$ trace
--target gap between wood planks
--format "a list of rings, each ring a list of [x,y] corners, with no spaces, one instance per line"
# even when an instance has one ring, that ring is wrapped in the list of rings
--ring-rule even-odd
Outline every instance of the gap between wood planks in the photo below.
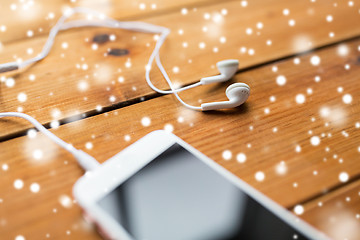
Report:
[[[325,190],[324,192],[316,194],[315,195],[304,200],[287,208],[290,211],[292,211],[296,205],[301,205],[303,206],[310,203],[310,202],[314,201],[322,196],[336,191],[357,181],[360,180],[360,174],[358,174],[350,178],[346,183],[342,183],[334,186],[330,188]]]

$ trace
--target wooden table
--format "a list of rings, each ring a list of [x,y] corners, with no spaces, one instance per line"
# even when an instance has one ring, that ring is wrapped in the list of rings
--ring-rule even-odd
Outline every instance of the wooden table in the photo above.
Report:
[[[202,77],[217,74],[215,62],[230,58],[240,59],[239,70],[232,82],[246,82],[251,88],[251,95],[246,104],[236,109],[226,111],[200,112],[185,109],[173,96],[161,96],[153,92],[145,82],[145,66],[155,43],[154,35],[103,28],[86,28],[61,32],[49,56],[39,63],[19,72],[1,75],[0,111],[22,111],[36,118],[58,136],[103,162],[151,131],[166,128],[280,204],[292,211],[297,204],[305,208],[300,217],[335,239],[360,239],[360,24],[360,1],[339,1],[319,0],[295,1],[273,0],[234,1],[228,0],[139,1],[111,0],[104,1],[86,0],[18,1],[2,0],[0,6],[0,63],[26,58],[37,55],[47,38],[47,34],[63,11],[70,7],[83,6],[94,8],[120,20],[137,20],[166,26],[172,30],[161,51],[163,63],[174,83],[179,86],[196,82]],[[72,197],[72,186],[83,173],[71,155],[52,143],[40,133],[35,134],[30,124],[21,119],[3,118],[0,122],[0,239],[77,239],[101,239],[95,230],[83,220],[80,209]],[[184,100],[195,105],[205,102],[226,100],[224,92],[229,83],[201,87],[180,93]],[[151,77],[155,85],[163,89],[169,89],[158,70],[153,70]],[[146,116],[151,122],[148,127],[141,124]],[[260,171],[266,177],[262,180],[255,177]]]

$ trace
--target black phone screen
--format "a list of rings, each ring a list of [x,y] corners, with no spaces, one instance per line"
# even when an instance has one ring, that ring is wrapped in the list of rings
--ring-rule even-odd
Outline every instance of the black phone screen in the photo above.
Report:
[[[184,148],[177,144],[175,144],[168,149],[100,200],[98,204],[121,225],[134,239],[141,240],[230,240],[243,239],[247,240],[258,239],[284,240],[301,239],[308,239],[250,197],[236,186]]]

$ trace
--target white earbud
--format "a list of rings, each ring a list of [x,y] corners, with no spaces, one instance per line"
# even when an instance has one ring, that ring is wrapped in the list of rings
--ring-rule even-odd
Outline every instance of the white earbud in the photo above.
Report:
[[[239,106],[245,102],[248,98],[250,94],[250,88],[247,84],[243,83],[234,83],[229,86],[226,90],[226,96],[228,97],[229,101],[217,102],[207,103],[201,104],[201,109],[204,111],[222,109],[229,108],[233,108]]]
[[[225,60],[221,61],[216,64],[220,74],[216,76],[206,77],[201,79],[200,81],[203,85],[208,84],[214,83],[223,82],[227,81],[232,78],[238,69],[239,63],[239,61],[235,59],[228,59],[230,60]]]

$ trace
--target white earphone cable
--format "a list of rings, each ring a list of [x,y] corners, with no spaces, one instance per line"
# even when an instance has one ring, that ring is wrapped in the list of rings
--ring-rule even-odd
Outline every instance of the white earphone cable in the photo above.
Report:
[[[181,103],[185,106],[191,109],[196,110],[200,110],[203,108],[199,107],[196,107],[188,104],[183,101],[178,94],[177,91],[174,91],[174,88],[172,83],[167,73],[163,67],[161,63],[160,56],[158,55],[156,55],[156,62],[159,68],[163,75],[173,92],[173,93],[179,101]],[[193,85],[191,86],[197,86],[202,84],[200,82]]]
[[[30,122],[37,129],[52,140],[54,142],[69,152],[75,157],[82,168],[88,171],[92,170],[98,167],[100,164],[97,160],[88,154],[82,151],[77,149],[70,144],[65,142],[47,129],[35,119],[28,115],[23,113],[13,112],[3,112],[5,113],[0,113],[0,118],[5,117],[17,117],[22,118]]]
[[[82,27],[105,27],[116,28],[149,33],[161,34],[149,59],[146,69],[145,78],[148,85],[155,91],[162,94],[175,94],[176,98],[185,106],[191,109],[197,110],[201,110],[201,107],[195,107],[184,102],[177,93],[186,90],[202,85],[202,83],[198,82],[182,88],[175,89],[160,60],[160,58],[156,58],[156,63],[162,74],[172,90],[161,90],[154,86],[150,79],[151,67],[155,57],[159,56],[159,51],[170,31],[170,30],[164,27],[142,22],[124,21],[123,22],[112,19],[100,13],[90,9],[82,8],[74,8],[69,10],[62,16],[51,30],[41,53],[35,57],[24,61],[19,64],[15,62],[0,65],[0,72],[10,70],[27,67],[27,66],[43,59],[48,55],[54,43],[55,38],[59,31]],[[90,19],[86,20],[74,20],[65,23],[66,19],[77,13],[89,14],[88,18],[96,17],[101,20],[94,20]]]

